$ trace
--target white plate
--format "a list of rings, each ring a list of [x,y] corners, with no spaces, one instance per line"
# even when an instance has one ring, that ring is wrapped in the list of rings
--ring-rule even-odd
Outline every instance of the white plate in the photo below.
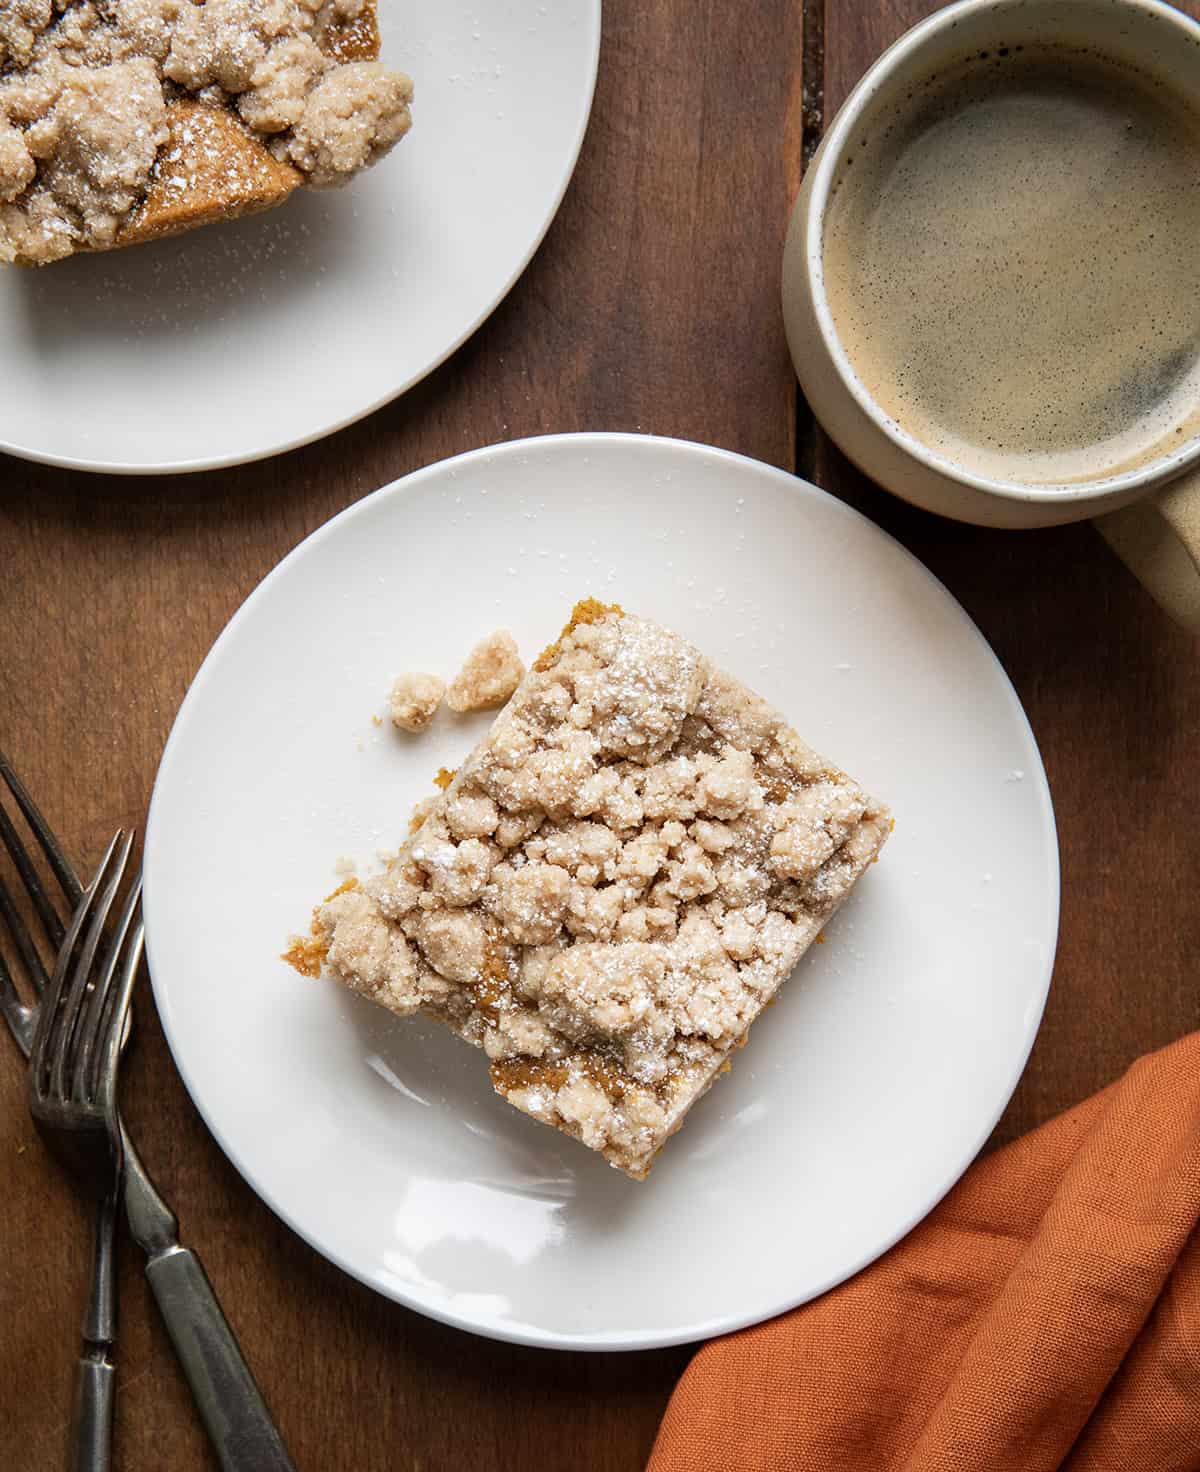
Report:
[[[964,612],[918,561],[856,512],[786,473],[714,449],[638,436],[578,435],[515,442],[429,467],[356,504],[309,538],[264,581],[220,637],[184,703],[162,761],[145,840],[146,908],[154,989],[175,1060],[208,1125],[256,1192],[317,1250],[382,1293],[440,1319],[498,1338],[576,1348],[645,1347],[699,1338],[767,1317],[825,1290],[881,1253],[934,1205],[978,1151],[1012,1093],[1040,1020],[1055,947],[1059,871],[1051,802],[1034,738],[1006,675]],[[371,724],[395,673],[413,667],[451,673],[474,639],[508,625],[528,655],[554,636],[576,598],[592,592],[676,627],[790,714],[802,735],[894,806],[898,826],[881,859],[756,1029],[748,1048],[666,1149],[645,1185],[631,1182],[579,1145],[516,1112],[491,1092],[482,1056],[431,1024],[403,1021],[329,982],[304,982],[276,958],[289,932],[306,927],[310,903],[336,885],[335,860],[397,845],[439,765],[455,766],[488,722],[445,715],[420,739]]]
[[[39,271],[0,269],[0,449],[36,460],[87,470],[142,472],[193,470],[250,461],[320,438],[383,405],[434,369],[488,316],[522,272],[551,222],[575,165],[591,106],[600,40],[600,0],[378,0],[383,59],[414,76],[414,127],[389,158],[340,192],[304,192],[277,211],[151,245],[70,260]]]

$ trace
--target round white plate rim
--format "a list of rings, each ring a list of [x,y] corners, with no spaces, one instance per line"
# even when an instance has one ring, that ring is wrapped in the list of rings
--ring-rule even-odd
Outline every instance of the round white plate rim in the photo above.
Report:
[[[196,474],[258,463],[323,440],[359,422],[398,399],[439,368],[480,329],[502,303],[526,271],[555,220],[574,175],[590,121],[598,75],[602,30],[602,0],[588,0],[592,14],[593,39],[586,103],[564,164],[562,177],[552,199],[545,218],[519,262],[492,299],[441,355],[364,407],[317,428],[249,455],[244,453],[153,464],[119,462],[57,455],[0,438],[0,452],[28,462],[57,468],[97,474],[140,476]]]
[[[969,614],[935,574],[895,538],[857,511],[799,476],[737,452],[678,438],[622,432],[557,433],[499,442],[424,466],[366,495],[330,519],[290,550],[247,596],[212,645],[180,705],[161,758],[148,812],[144,850],[144,901],[147,958],[154,995],[172,1058],[192,1101],[219,1146],[257,1196],[310,1247],[355,1280],[425,1317],[485,1338],[531,1347],[586,1352],[650,1350],[695,1342],[736,1331],[787,1312],[826,1293],[875,1262],[934,1210],[978,1156],[1006,1109],[1021,1078],[1041,1024],[1054,968],[1060,915],[1061,864],[1052,799],[1038,744],[1022,703],[1001,662]],[[713,1317],[669,1331],[569,1334],[472,1318],[445,1308],[434,1299],[378,1280],[306,1230],[294,1216],[258,1187],[236,1148],[211,1118],[182,1061],[154,968],[153,912],[157,798],[187,711],[209,676],[222,649],[277,576],[310,545],[321,542],[379,498],[400,495],[449,470],[505,456],[518,456],[565,444],[577,446],[581,452],[616,444],[667,447],[753,470],[772,479],[790,495],[802,488],[823,497],[837,514],[867,525],[896,549],[954,607],[991,665],[1038,762],[1026,775],[1034,782],[1048,859],[1052,934],[1033,1002],[1025,1012],[1026,1033],[1010,1075],[985,1123],[921,1206],[873,1248],[799,1297],[783,1297],[767,1314],[757,1311]]]

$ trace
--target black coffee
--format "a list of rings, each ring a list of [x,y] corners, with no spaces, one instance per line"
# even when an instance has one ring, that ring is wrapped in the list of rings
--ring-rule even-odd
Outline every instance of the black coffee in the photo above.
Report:
[[[976,56],[934,80],[872,131],[843,164],[825,220],[825,286],[839,336],[872,398],[900,425],[929,447],[981,474],[1034,483],[1088,480],[1153,459],[1200,430],[1200,124],[1195,113],[1140,74],[1094,53],[1066,49]]]

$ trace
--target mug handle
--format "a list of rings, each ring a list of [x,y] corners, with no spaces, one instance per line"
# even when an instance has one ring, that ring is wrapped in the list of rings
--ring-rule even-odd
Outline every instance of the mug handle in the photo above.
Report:
[[[1104,538],[1165,611],[1195,635],[1200,635],[1200,470],[1193,470],[1155,495],[1095,519],[1094,524]]]

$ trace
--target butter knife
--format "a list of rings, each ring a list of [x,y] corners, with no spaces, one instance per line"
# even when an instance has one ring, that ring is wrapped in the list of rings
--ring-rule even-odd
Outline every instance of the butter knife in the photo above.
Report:
[[[295,1468],[260,1391],[239,1348],[198,1255],[179,1244],[177,1218],[158,1194],[122,1123],[124,1159],[124,1202],[132,1235],[147,1255],[147,1277],[223,1472],[295,1472]]]

